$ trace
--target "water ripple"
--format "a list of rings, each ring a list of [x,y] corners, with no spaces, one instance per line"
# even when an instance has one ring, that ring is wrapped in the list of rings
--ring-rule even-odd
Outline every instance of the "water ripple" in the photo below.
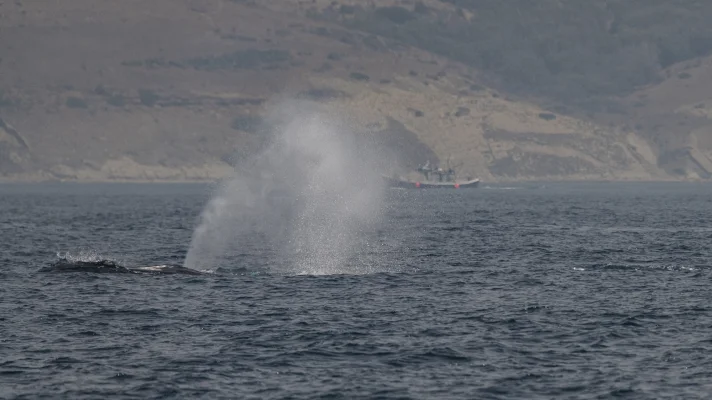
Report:
[[[126,266],[177,264],[183,259],[194,221],[208,197],[204,187],[191,185],[142,186],[120,185],[51,186],[27,188],[4,186],[0,189],[0,227],[4,248],[0,260],[0,398],[316,398],[583,398],[708,398],[712,380],[712,308],[709,304],[712,216],[711,189],[700,186],[671,190],[667,185],[552,185],[524,190],[496,190],[391,194],[382,224],[365,238],[371,245],[344,262],[344,268],[372,264],[376,273],[311,276],[272,272],[291,262],[285,255],[268,251],[258,237],[248,238],[209,275],[191,276],[37,272],[67,252],[85,260],[109,259]]]

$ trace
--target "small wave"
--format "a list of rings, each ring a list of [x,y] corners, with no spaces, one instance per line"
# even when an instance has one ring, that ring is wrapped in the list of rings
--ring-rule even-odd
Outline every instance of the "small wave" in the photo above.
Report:
[[[218,269],[203,269],[201,270],[196,270],[198,271],[205,274],[216,274],[218,271]]]
[[[487,186],[483,186],[482,189],[491,190],[518,190],[525,189],[522,187],[497,187]]]
[[[585,269],[624,270],[649,271],[683,271],[692,272],[699,271],[705,267],[695,266],[671,264],[657,264],[635,263],[605,263],[603,264],[596,264],[588,265]]]

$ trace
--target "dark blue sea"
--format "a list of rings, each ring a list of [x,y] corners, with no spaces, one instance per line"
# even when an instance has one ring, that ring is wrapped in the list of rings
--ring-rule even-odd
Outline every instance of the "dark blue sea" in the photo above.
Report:
[[[283,274],[269,266],[289,262],[255,244],[234,244],[233,255],[209,273],[197,275],[41,271],[62,258],[87,261],[106,259],[127,267],[183,263],[198,217],[215,187],[195,184],[64,184],[0,184],[0,399],[101,399],[105,398],[376,399],[704,399],[712,397],[712,185],[659,183],[537,184],[486,185],[474,190],[411,191],[394,189],[387,194],[382,223],[374,227],[367,247],[353,246],[354,257],[364,256],[370,266],[367,273]]]

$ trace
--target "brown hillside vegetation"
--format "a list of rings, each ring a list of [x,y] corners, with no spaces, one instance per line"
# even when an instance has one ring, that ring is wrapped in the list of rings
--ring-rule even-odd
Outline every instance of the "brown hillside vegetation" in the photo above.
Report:
[[[325,114],[347,117],[354,130],[374,132],[382,146],[399,153],[392,172],[404,172],[427,160],[460,166],[460,174],[491,180],[532,179],[657,179],[710,177],[712,147],[707,128],[712,104],[695,85],[704,85],[707,62],[694,66],[668,65],[669,79],[638,83],[652,85],[632,94],[618,94],[631,112],[627,117],[600,110],[587,114],[580,108],[545,107],[552,98],[531,96],[499,84],[485,65],[423,45],[387,29],[433,18],[452,18],[453,27],[478,18],[478,11],[453,2],[379,2],[377,7],[364,2],[211,0],[74,0],[70,2],[17,0],[0,4],[0,177],[8,179],[149,180],[195,180],[219,178],[229,173],[231,161],[258,148],[265,141],[264,119],[285,97],[318,103]],[[681,79],[679,68],[688,68],[690,79]],[[369,15],[379,21],[377,27],[366,26]],[[681,123],[689,124],[681,136],[669,132],[678,132]]]

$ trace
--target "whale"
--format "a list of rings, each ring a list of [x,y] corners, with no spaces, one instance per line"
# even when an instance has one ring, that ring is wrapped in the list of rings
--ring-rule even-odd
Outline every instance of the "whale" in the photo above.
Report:
[[[123,266],[111,260],[85,261],[78,261],[65,259],[61,259],[45,267],[41,268],[38,272],[49,273],[69,273],[74,272],[97,273],[132,274],[172,275],[182,274],[183,275],[202,275],[207,273],[177,265],[170,264],[129,267]]]

